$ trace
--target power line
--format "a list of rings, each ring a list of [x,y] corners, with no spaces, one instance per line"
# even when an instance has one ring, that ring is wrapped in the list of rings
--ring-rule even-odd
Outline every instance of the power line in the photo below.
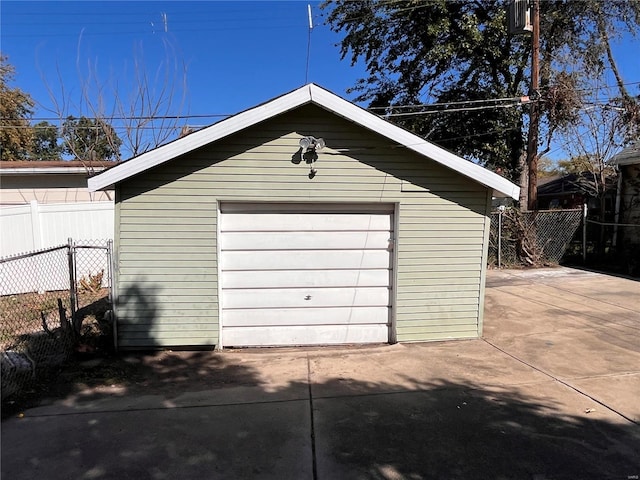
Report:
[[[3,38],[25,38],[34,37],[38,38],[49,37],[77,37],[78,33],[46,33],[40,32],[32,34],[8,34],[3,31]],[[203,29],[172,29],[169,33],[192,33],[201,32],[224,31],[238,31],[247,30],[246,26],[240,27],[227,27]],[[252,27],[252,30],[260,29],[263,30],[281,30],[285,28],[292,29],[300,29],[299,25],[285,25],[281,26],[269,25],[262,25],[259,27]],[[84,31],[82,36],[114,36],[113,30],[108,31],[98,32]],[[140,34],[153,33],[152,29],[145,31],[140,30],[132,31],[121,31],[115,32],[119,35],[136,35]]]
[[[539,100],[530,99],[527,95],[520,97],[506,97],[494,99],[489,99],[471,100],[452,102],[438,102],[426,104],[416,104],[394,105],[367,108],[367,110],[374,112],[378,110],[389,110],[417,108],[434,108],[433,110],[418,112],[408,112],[392,113],[380,116],[389,117],[408,116],[452,112],[469,111],[496,108],[507,108],[532,103],[535,101],[544,101],[544,96]],[[586,105],[599,105],[604,106],[615,107],[617,106],[606,102],[585,102]],[[459,105],[482,105],[477,107],[468,107],[455,109],[447,108],[448,107]],[[593,91],[605,88],[614,88],[619,86],[617,85],[602,87],[594,87]],[[623,84],[625,86],[640,85],[640,82],[636,81]],[[507,104],[495,104],[502,102],[516,102]],[[611,101],[611,97],[606,99]],[[590,91],[586,89],[581,91]]]
[[[149,116],[110,116],[106,115],[101,117],[83,116],[88,119],[98,119],[98,118],[109,121],[116,120],[175,120],[197,118],[215,118],[213,117],[226,118],[230,117],[236,114],[223,114],[204,114],[182,115]],[[67,117],[33,117],[26,120],[33,121],[63,121],[67,120]],[[0,118],[0,121],[10,121],[16,119],[6,118]],[[72,115],[75,120],[79,119],[82,115],[77,117]]]
[[[483,110],[492,109],[507,108],[518,107],[524,105],[521,103],[513,103],[515,104],[497,105],[492,105],[473,107],[462,108],[452,109],[446,109],[425,111],[419,112],[411,112],[381,115],[384,117],[399,117],[416,116],[437,114],[444,113],[448,113],[463,112]]]
[[[402,108],[420,108],[441,106],[464,105],[473,105],[485,103],[505,102],[510,101],[525,102],[528,97],[503,97],[505,98],[471,100],[452,102],[439,102],[424,104],[391,105],[387,107],[371,107],[367,109],[371,111]]]

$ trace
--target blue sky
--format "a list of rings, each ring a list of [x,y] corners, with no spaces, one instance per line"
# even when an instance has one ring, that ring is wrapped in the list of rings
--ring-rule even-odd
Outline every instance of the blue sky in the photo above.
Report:
[[[2,1],[2,50],[17,69],[16,85],[28,92],[44,107],[52,105],[45,83],[49,84],[58,95],[60,77],[70,98],[79,98],[81,79],[86,79],[90,70],[97,70],[102,83],[131,75],[133,60],[142,58],[151,74],[165,57],[185,62],[187,74],[187,102],[184,114],[233,114],[305,84],[307,49],[309,35],[307,2],[152,2],[18,2]],[[338,37],[323,24],[318,2],[312,2],[313,24],[308,79],[344,96],[346,90],[363,73],[362,69],[351,67],[348,61],[340,61]],[[36,116],[51,116],[39,109]]]
[[[143,62],[146,70],[152,76],[163,59],[178,60],[186,65],[187,78],[183,107],[179,94],[172,108],[175,114],[212,115],[206,118],[193,118],[186,121],[191,125],[206,125],[220,119],[214,115],[233,114],[303,85],[307,77],[306,65],[309,31],[306,1],[164,2],[149,1],[131,2],[1,1],[0,6],[0,48],[16,68],[15,84],[30,94],[38,103],[35,118],[50,118],[54,109],[52,98],[68,104],[67,110],[82,109],[81,84],[94,72],[102,85],[118,85],[125,91],[132,76],[134,59]],[[340,60],[339,37],[326,26],[318,2],[311,2],[314,27],[312,31],[308,79],[348,99],[347,89],[366,73],[361,66],[351,67],[349,60]],[[623,38],[614,46],[625,82],[640,82],[640,65],[637,39]],[[77,115],[89,112],[69,111]],[[156,89],[163,83],[155,81]],[[178,90],[183,90],[177,78]],[[109,104],[109,93],[104,97]]]

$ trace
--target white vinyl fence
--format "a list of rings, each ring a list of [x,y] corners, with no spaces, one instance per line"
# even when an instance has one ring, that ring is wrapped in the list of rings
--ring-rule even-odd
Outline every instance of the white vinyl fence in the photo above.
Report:
[[[0,258],[16,255],[66,244],[69,238],[79,241],[96,240],[113,240],[114,234],[114,202],[100,202],[49,204],[39,204],[34,200],[28,205],[9,207],[1,207],[0,212]]]
[[[8,263],[3,263],[0,269],[0,295],[11,295],[24,293],[63,290],[69,288],[69,272],[65,254],[53,264],[48,263],[49,256],[25,254],[67,245],[72,238],[75,245],[85,246],[106,247],[108,241],[114,238],[114,204],[110,202],[99,202],[52,204],[42,204],[32,201],[29,205],[10,207],[1,207],[0,212],[0,259],[7,260],[15,256],[20,256]],[[107,257],[103,254],[98,261],[83,256],[79,257],[76,264],[78,280],[108,271]]]

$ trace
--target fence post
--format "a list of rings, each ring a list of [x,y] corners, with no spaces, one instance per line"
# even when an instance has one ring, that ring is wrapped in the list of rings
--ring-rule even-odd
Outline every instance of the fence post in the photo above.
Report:
[[[41,222],[38,201],[34,199],[30,201],[30,214],[32,230],[32,244],[30,248],[27,248],[23,251],[34,251],[39,250],[43,248]]]
[[[111,305],[113,305],[113,301],[114,297],[113,292],[113,286],[114,282],[113,277],[113,240],[109,239],[107,242],[107,269],[109,281],[109,294],[108,298]]]
[[[69,273],[69,283],[71,318],[71,322],[74,329],[74,334],[80,333],[75,331],[76,325],[77,292],[76,273],[76,258],[75,246],[72,238],[68,238],[68,251]]]
[[[502,216],[505,210],[505,206],[501,205],[498,208],[498,236],[497,253],[497,257],[498,269],[501,269],[501,254],[502,244],[501,240],[502,234],[502,221],[503,217]]]
[[[585,202],[583,205],[583,230],[582,235],[583,239],[582,246],[583,260],[583,264],[586,264],[587,250],[587,221],[588,207]]]
[[[113,338],[115,351],[118,352],[118,328],[116,307],[116,299],[117,299],[115,291],[116,285],[116,281],[115,277],[117,268],[115,263],[114,248],[114,244],[113,240],[108,240],[107,246],[108,265],[110,286],[109,291],[109,300],[111,307],[111,318],[113,333]]]

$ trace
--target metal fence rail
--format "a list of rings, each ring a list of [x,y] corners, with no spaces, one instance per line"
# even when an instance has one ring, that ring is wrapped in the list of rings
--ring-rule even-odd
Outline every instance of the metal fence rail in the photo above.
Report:
[[[491,214],[491,222],[489,252],[489,264],[499,266],[538,266],[546,264],[556,264],[560,262],[576,232],[582,223],[583,210],[556,210],[523,212],[513,209],[506,209]]]
[[[36,376],[40,369],[60,365],[70,356],[82,333],[82,323],[86,317],[96,312],[108,309],[111,281],[111,241],[100,241],[75,243],[70,239],[69,244],[34,252],[0,259],[0,351],[2,387],[2,398],[17,393]]]

